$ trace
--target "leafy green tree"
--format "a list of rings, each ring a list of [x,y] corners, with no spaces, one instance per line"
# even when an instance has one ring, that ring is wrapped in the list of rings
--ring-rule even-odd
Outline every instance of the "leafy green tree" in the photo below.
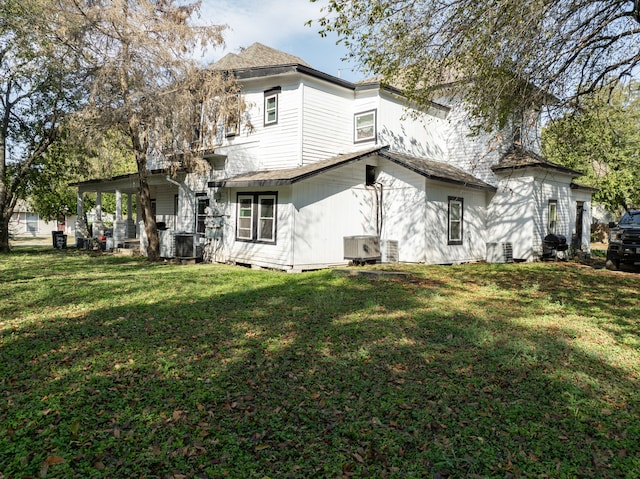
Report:
[[[465,82],[461,92],[488,129],[504,126],[514,112],[524,111],[543,102],[549,93],[565,101],[565,105],[575,105],[580,97],[616,82],[618,78],[634,73],[640,60],[638,45],[640,38],[640,2],[636,0],[454,0],[328,0],[323,17],[319,21],[321,32],[336,31],[349,50],[348,56],[359,63],[364,69],[404,89],[410,101],[426,106],[442,86]]]
[[[94,141],[91,148],[84,142],[80,144],[68,126],[64,135],[55,142],[44,157],[41,168],[33,170],[28,182],[28,199],[31,207],[45,220],[57,220],[77,211],[77,191],[70,183],[96,178],[107,178],[136,171],[135,158],[122,146],[123,140],[122,135],[116,132],[107,132],[99,136],[99,141]],[[113,196],[104,195],[102,199],[102,211],[114,213],[115,209],[115,200]],[[87,207],[93,205],[88,197],[84,201]]]
[[[70,112],[76,109],[82,98],[82,91],[85,81],[77,62],[78,57],[73,47],[74,30],[71,25],[61,23],[59,12],[49,0],[32,0],[28,2],[13,0],[3,0],[0,4],[0,252],[8,252],[10,248],[8,225],[18,199],[26,197],[29,179],[41,172],[47,153],[60,135],[60,126]],[[68,42],[59,41],[59,31],[67,31]]]
[[[587,96],[581,109],[549,123],[543,130],[542,139],[543,152],[551,160],[586,173],[581,182],[599,189],[594,196],[594,200],[613,212],[619,212],[633,205],[640,206],[640,93],[637,82],[621,83],[607,93],[603,91]]]

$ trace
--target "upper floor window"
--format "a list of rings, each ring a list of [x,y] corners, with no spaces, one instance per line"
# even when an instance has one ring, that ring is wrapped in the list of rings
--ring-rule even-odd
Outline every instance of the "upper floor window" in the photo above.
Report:
[[[278,112],[279,94],[282,88],[278,87],[264,92],[264,126],[274,124],[278,123]]]
[[[354,142],[376,141],[376,109],[364,112],[354,114]]]
[[[448,197],[448,245],[461,245],[463,241],[463,198],[455,197]]]

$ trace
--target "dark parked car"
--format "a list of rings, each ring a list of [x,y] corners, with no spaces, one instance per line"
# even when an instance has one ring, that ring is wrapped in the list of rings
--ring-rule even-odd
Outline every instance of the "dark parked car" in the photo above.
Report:
[[[607,252],[607,260],[606,265],[608,269],[618,269],[621,264],[633,264],[640,261],[640,209],[636,210],[629,210],[622,217],[618,223],[610,223],[609,245]]]

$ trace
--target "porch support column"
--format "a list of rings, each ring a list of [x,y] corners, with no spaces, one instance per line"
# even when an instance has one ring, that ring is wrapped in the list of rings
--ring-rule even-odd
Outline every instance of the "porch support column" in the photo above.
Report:
[[[126,222],[122,218],[122,193],[120,190],[116,190],[115,194],[116,204],[116,212],[113,231],[114,245],[117,247],[125,241],[126,237]]]
[[[75,238],[84,238],[86,234],[86,226],[84,220],[84,214],[83,195],[79,188],[77,194],[77,207],[75,227]],[[75,242],[78,244],[78,241]]]
[[[101,193],[99,190],[96,194],[95,220],[92,227],[92,237],[98,237],[104,235],[104,224],[102,218],[102,214]]]
[[[122,220],[122,193],[120,190],[116,190],[115,194],[116,202],[116,220],[119,220],[118,221]]]
[[[133,204],[133,193],[128,193],[127,198],[127,209],[126,232],[126,236],[131,239],[136,237],[135,224],[133,220],[133,210],[132,212]]]

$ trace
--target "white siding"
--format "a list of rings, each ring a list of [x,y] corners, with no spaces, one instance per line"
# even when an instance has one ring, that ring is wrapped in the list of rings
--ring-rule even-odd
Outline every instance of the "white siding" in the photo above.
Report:
[[[262,126],[260,141],[260,169],[268,170],[282,168],[290,168],[299,166],[301,162],[300,149],[301,141],[299,131],[299,120],[301,112],[301,92],[299,80],[295,83],[281,85],[283,91],[279,94],[278,111],[278,124]],[[264,106],[263,101],[259,107],[263,111]]]
[[[314,82],[304,82],[303,87],[302,134],[303,138],[302,151],[303,164],[328,158],[335,155],[353,150],[353,115],[352,111],[353,99],[353,93],[347,89]]]
[[[168,229],[184,231],[188,225],[187,217],[183,214],[179,214],[179,220],[176,218],[174,210],[174,195],[178,193],[178,188],[168,183],[165,185],[150,186],[150,194],[152,199],[155,199],[156,203],[156,222],[165,222]]]
[[[543,240],[549,233],[549,200],[557,200],[558,221],[555,233],[562,235],[570,242],[575,226],[575,204],[572,200],[570,185],[571,177],[542,170],[517,170],[506,176],[500,178],[498,191],[492,200],[489,208],[488,237],[490,242],[512,242],[514,258],[530,261],[540,258],[543,252]]]
[[[372,196],[372,192],[366,188],[364,184],[366,167],[364,162],[358,162],[294,185],[295,224],[294,239],[294,263],[296,267],[304,269],[310,265],[344,264],[343,237],[366,234],[375,235],[375,216],[371,216],[375,209],[375,200]]]
[[[234,189],[229,190],[227,213],[229,220],[225,229],[226,247],[229,252],[225,259],[235,262],[285,269],[301,270],[344,263],[343,237],[357,235],[380,235],[382,240],[394,240],[398,242],[400,261],[411,262],[446,263],[477,261],[485,258],[486,192],[427,180],[417,174],[379,157],[370,157],[284,188]],[[235,242],[236,196],[238,192],[274,191],[278,190],[278,206],[277,243],[273,245]],[[450,196],[462,197],[464,201],[463,245],[447,245],[448,201]],[[377,188],[365,185],[367,164],[378,168]],[[377,208],[382,201],[382,209]]]
[[[299,166],[301,155],[301,143],[299,123],[302,99],[299,75],[285,75],[248,81],[243,82],[243,97],[247,107],[244,118],[249,122],[242,125],[239,135],[222,139],[222,144],[216,149],[216,153],[229,156],[227,163],[227,174],[232,175],[252,171],[268,169],[289,168]],[[276,124],[264,125],[264,92],[277,87],[281,88],[278,98],[278,120]]]
[[[399,261],[408,262],[424,262],[426,257],[426,234],[425,215],[426,195],[424,189],[424,178],[406,169],[384,159],[381,163],[381,172],[377,180],[382,186],[383,205],[382,226],[382,232],[381,236],[383,240],[398,241],[398,247]]]
[[[486,256],[485,219],[486,203],[486,194],[485,192],[426,181],[426,208],[425,217],[426,241],[425,262],[432,264],[466,262],[483,260]],[[451,196],[463,198],[463,243],[459,245],[449,245],[447,240],[448,224],[448,198]]]
[[[445,136],[447,147],[447,162],[453,166],[459,168],[492,185],[496,185],[496,178],[490,167],[498,162],[500,158],[510,145],[505,136],[491,133],[472,134],[473,121],[469,117],[463,103],[458,101],[453,103],[448,118],[448,127]]]
[[[279,188],[228,189],[225,213],[225,225],[223,230],[224,244],[224,255],[225,261],[255,265],[268,268],[291,269],[291,255],[292,249],[291,240],[293,223],[291,201],[291,187]],[[255,243],[236,241],[237,193],[244,193],[273,192],[277,190],[278,200],[277,207],[276,244]]]
[[[498,191],[493,195],[488,209],[487,224],[487,241],[498,243],[511,243],[513,248],[513,257],[517,259],[530,260],[539,255],[542,251],[535,250],[532,239],[534,233],[535,217],[538,209],[533,194],[534,185],[532,176],[518,173],[501,179],[498,184]]]
[[[51,233],[58,230],[59,226],[57,221],[44,221],[37,213],[21,212],[15,212],[12,216],[9,222],[9,229],[10,233],[16,236],[34,236],[51,237]],[[75,227],[76,215],[66,217],[65,223],[60,226],[65,234],[72,235],[75,233]],[[28,216],[30,216],[31,223],[29,226],[27,223]],[[31,225],[35,229],[30,228]]]
[[[592,214],[591,193],[587,191],[578,189],[579,190],[572,190],[572,204],[574,205],[572,219],[573,224],[575,224],[577,202],[583,202],[583,207],[584,209],[582,227],[583,235],[579,240],[580,248],[586,252],[590,252],[590,245],[591,237],[590,233],[592,221]],[[575,232],[575,226],[573,232]]]
[[[570,242],[574,224],[571,220],[572,210],[576,206],[571,203],[571,193],[569,183],[569,179],[550,175],[536,177],[533,190],[533,197],[538,215],[534,216],[534,224],[533,239],[534,249],[541,250],[543,238],[551,232],[548,229],[549,220],[548,209],[549,200],[557,200],[557,210],[558,220],[555,234],[564,235]]]
[[[406,109],[404,102],[400,99],[386,94],[380,101],[378,115],[378,144],[383,145],[389,145],[391,150],[437,161],[446,161],[447,155],[447,147],[445,137],[448,124],[446,120],[441,119],[426,113],[419,113],[414,118],[415,110]]]

